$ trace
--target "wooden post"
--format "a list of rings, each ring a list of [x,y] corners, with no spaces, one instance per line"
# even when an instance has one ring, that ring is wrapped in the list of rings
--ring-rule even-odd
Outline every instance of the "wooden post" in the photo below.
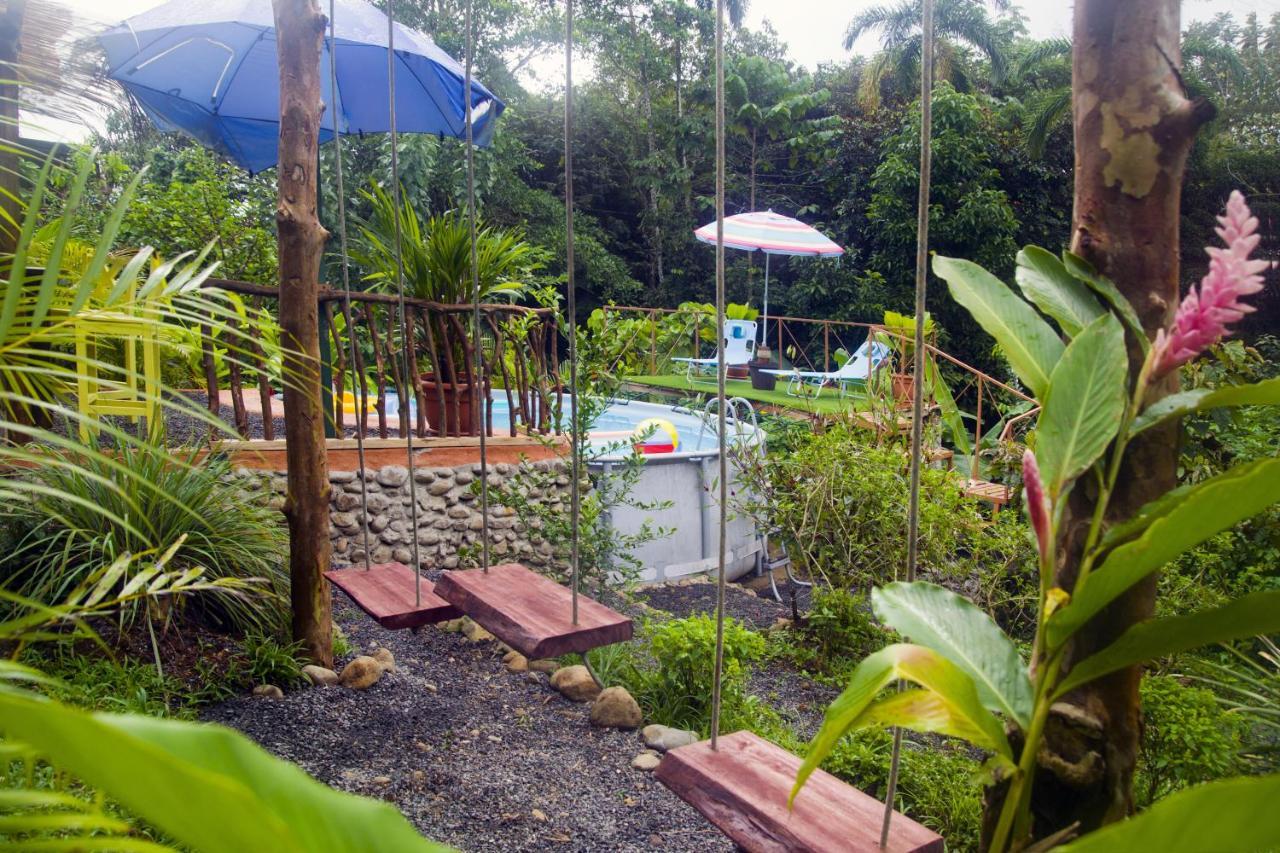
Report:
[[[823,328],[824,352],[822,371],[828,371],[830,362],[830,322],[823,321]]]
[[[328,235],[319,223],[316,206],[318,135],[321,115],[320,84],[321,41],[326,21],[315,0],[273,0],[280,79],[280,122],[277,215],[279,267],[279,306],[285,380],[284,399],[288,489],[284,510],[290,529],[290,570],[293,638],[302,642],[306,657],[327,667],[333,664],[330,590],[323,574],[330,566],[329,519],[329,485],[321,401],[318,303],[320,258]]]
[[[983,408],[982,408],[984,384],[983,377],[979,376],[977,382],[977,403],[976,407],[974,440],[971,457],[970,474],[970,479],[977,480],[980,472],[979,461],[979,454],[981,437]]]
[[[1199,127],[1214,115],[1208,102],[1188,99],[1180,75],[1180,0],[1077,0],[1074,11],[1072,100],[1075,147],[1075,174],[1072,248],[1115,282],[1137,313],[1149,337],[1171,321],[1179,296],[1179,207],[1186,160]],[[1074,825],[1079,835],[1126,817],[1133,812],[1132,783],[1141,736],[1140,667],[1133,666],[1084,685],[1055,705],[1047,724],[1032,796],[1033,837],[1040,839]],[[1145,432],[1131,443],[1105,519],[1110,527],[1132,517],[1138,508],[1177,484],[1178,426],[1176,420]],[[1072,638],[1064,668],[1106,647],[1131,626],[1150,617],[1154,611],[1157,577],[1155,572],[1122,595]],[[1054,585],[1070,591],[1074,586],[1084,539],[1096,506],[1096,490],[1083,481],[1071,494],[1063,516]],[[992,827],[1005,787],[991,790],[984,829]],[[1176,371],[1154,392],[1157,397],[1176,389]],[[1142,352],[1131,341],[1130,358],[1135,374]]]
[[[657,326],[660,315],[655,308],[650,314],[650,349],[649,370],[651,375],[657,375]]]

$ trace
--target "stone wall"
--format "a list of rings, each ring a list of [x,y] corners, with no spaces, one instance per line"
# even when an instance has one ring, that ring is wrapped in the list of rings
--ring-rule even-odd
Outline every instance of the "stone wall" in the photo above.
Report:
[[[424,567],[445,569],[459,566],[459,548],[478,545],[482,529],[478,494],[474,485],[481,472],[479,463],[452,467],[414,468],[414,484],[417,498],[419,555]],[[369,524],[370,559],[374,564],[394,560],[412,565],[412,507],[408,469],[397,464],[365,471]],[[361,484],[358,471],[331,471],[330,535],[335,565],[362,563],[366,554],[361,519]],[[519,561],[535,568],[545,568],[551,558],[552,546],[534,530],[525,530],[511,508],[491,504],[489,518],[491,553],[495,562]],[[497,463],[489,466],[490,487],[501,484],[517,474],[521,466],[560,472],[550,494],[530,493],[530,501],[546,501],[569,512],[569,478],[564,461],[553,459],[519,463]],[[249,498],[267,501],[273,507],[282,509],[287,488],[286,474],[240,468],[231,475]]]

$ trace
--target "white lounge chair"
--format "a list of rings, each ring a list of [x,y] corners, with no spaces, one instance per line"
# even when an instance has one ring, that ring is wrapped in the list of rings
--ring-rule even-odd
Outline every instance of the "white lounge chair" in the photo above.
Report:
[[[745,366],[755,357],[757,322],[742,320],[725,320],[723,327],[725,362],[728,367]],[[700,371],[715,372],[719,365],[718,357],[704,358],[672,358],[672,361],[686,363],[686,378],[691,382],[695,373]]]
[[[763,370],[763,372],[779,376],[788,376],[786,393],[791,396],[801,396],[805,385],[815,386],[818,395],[826,384],[837,384],[840,396],[844,397],[848,386],[864,386],[874,371],[880,368],[890,355],[889,347],[883,343],[868,339],[837,371],[801,371],[797,369],[785,370]]]

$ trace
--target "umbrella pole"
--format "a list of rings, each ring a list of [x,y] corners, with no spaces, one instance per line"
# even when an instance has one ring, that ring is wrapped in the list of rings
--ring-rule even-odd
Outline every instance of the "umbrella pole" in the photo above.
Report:
[[[769,273],[770,255],[766,251],[765,256],[766,260],[763,297],[763,323],[761,347],[767,347],[768,321],[768,293]]]

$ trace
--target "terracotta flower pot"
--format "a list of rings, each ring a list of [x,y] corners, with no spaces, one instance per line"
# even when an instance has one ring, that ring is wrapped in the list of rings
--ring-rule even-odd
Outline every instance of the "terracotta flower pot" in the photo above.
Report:
[[[904,373],[893,373],[892,378],[892,392],[895,403],[898,407],[909,407],[912,403],[914,391],[914,375]]]
[[[472,384],[468,375],[462,375],[456,384],[440,379],[432,371],[419,374],[419,380],[424,400],[424,411],[427,422],[438,434],[461,435],[477,435],[472,419]],[[481,428],[483,428],[483,412],[481,412]],[[443,410],[441,406],[441,395],[443,399]]]

